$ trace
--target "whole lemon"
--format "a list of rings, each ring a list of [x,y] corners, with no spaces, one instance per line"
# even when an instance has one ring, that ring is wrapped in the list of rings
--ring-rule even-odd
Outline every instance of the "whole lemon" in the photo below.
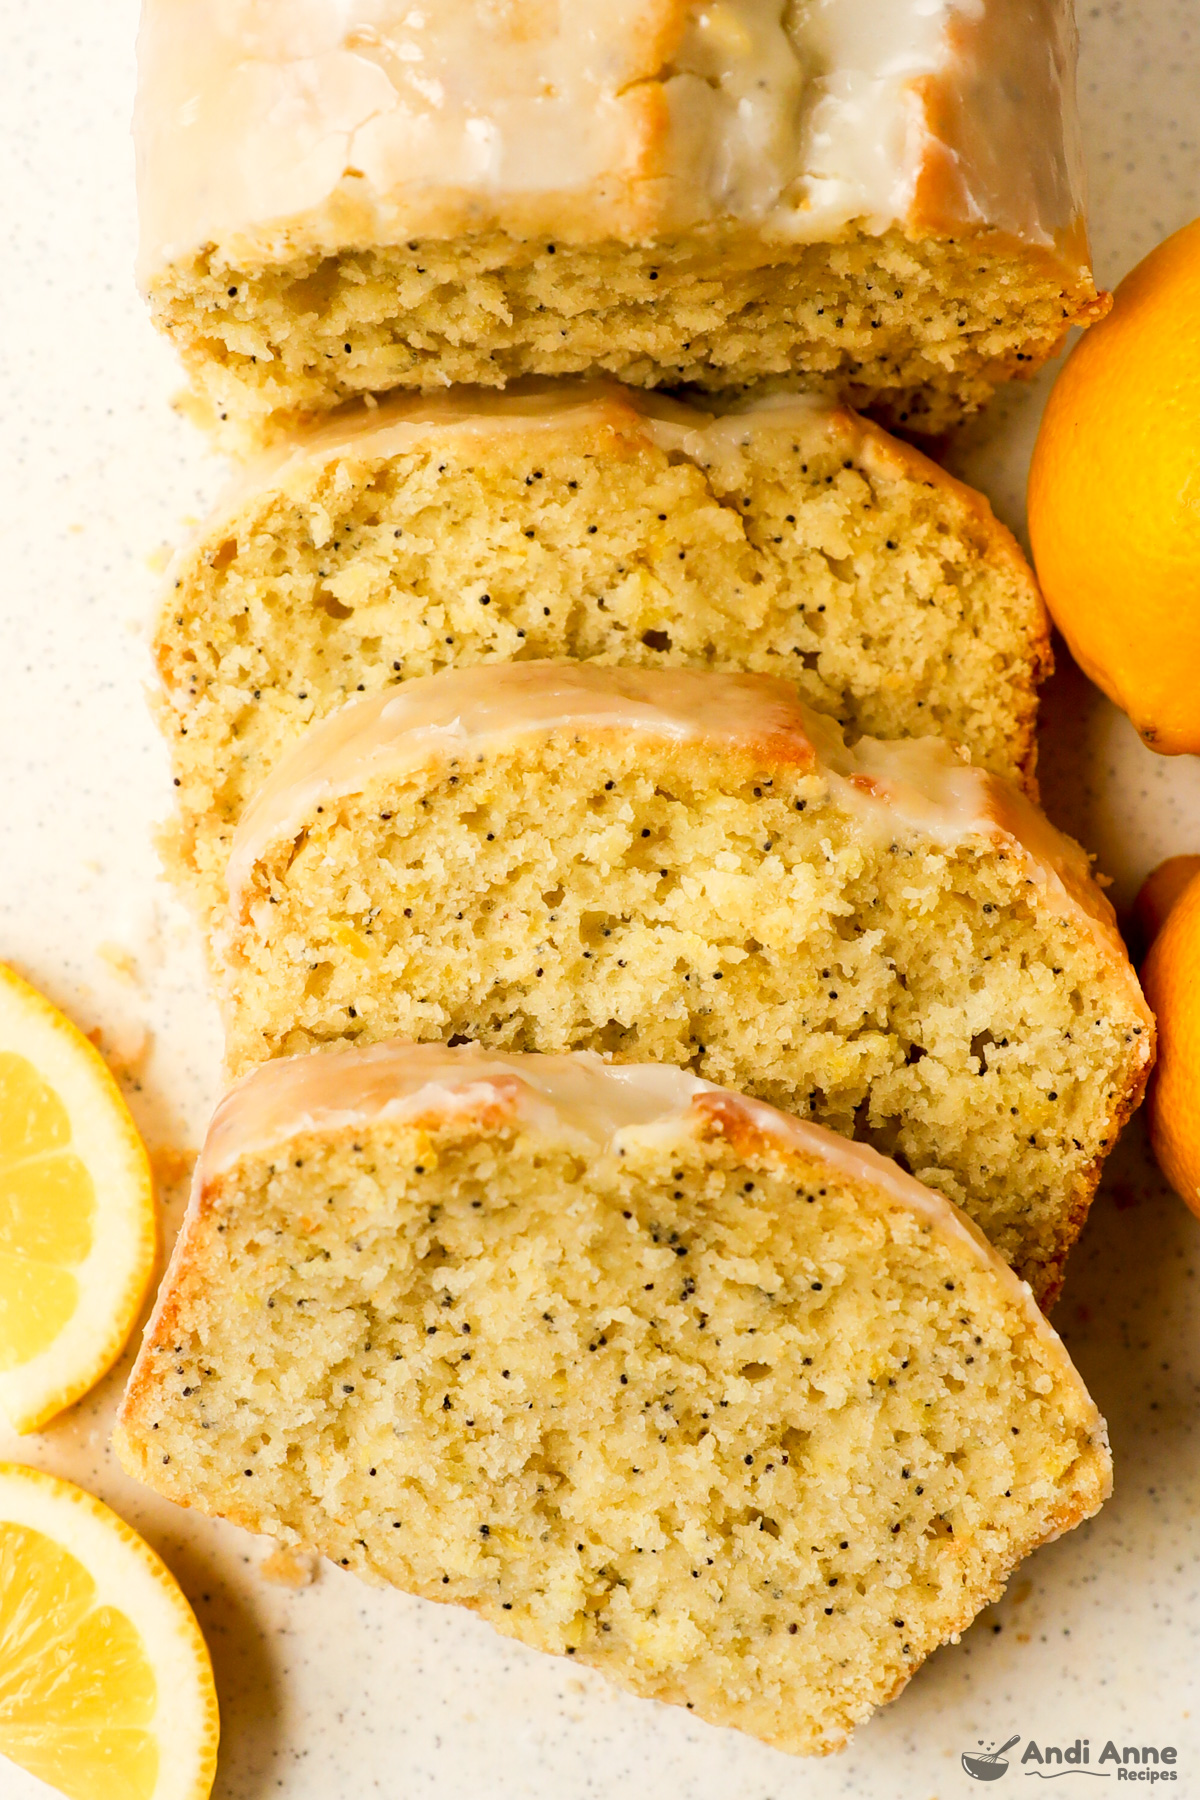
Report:
[[[1130,717],[1147,745],[1163,753],[1200,752],[1200,226],[1198,219],[1161,244],[1120,283],[1111,313],[1076,345],[1051,393],[1034,453],[1028,492],[1029,526],[1036,567],[1050,611],[1082,668]]]
[[[1200,857],[1174,857],[1150,878],[1139,897],[1139,906],[1151,915],[1167,902],[1165,918],[1151,944],[1141,972],[1146,997],[1158,1020],[1158,1060],[1148,1091],[1148,1124],[1152,1144],[1163,1173],[1193,1212],[1200,1213]]]

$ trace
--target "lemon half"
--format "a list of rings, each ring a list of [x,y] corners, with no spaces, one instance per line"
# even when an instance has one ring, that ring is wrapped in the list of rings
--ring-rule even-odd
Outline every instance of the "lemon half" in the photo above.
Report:
[[[193,1613],[172,1575],[145,1542],[109,1508],[73,1484],[22,1466],[0,1463],[0,1757],[6,1757],[73,1800],[208,1800],[215,1773],[219,1726],[210,1657]]]
[[[31,1432],[78,1399],[113,1365],[132,1330],[154,1273],[157,1243],[153,1185],[148,1156],[112,1074],[95,1048],[62,1013],[5,965],[0,964],[0,1405],[18,1432]]]

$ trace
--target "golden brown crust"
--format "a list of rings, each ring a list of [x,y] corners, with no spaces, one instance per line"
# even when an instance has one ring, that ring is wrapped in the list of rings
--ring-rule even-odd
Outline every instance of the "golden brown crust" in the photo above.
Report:
[[[1018,725],[1013,757],[1031,801],[1040,798],[1037,780],[1037,692],[1054,672],[1050,617],[1033,569],[1012,532],[996,516],[987,497],[959,479],[912,444],[889,433],[873,420],[863,419],[846,408],[845,418],[861,429],[861,457],[869,472],[879,471],[899,479],[922,480],[955,497],[969,517],[989,557],[1007,565],[1014,580],[1028,591],[1035,616],[1025,651],[1031,662],[1030,701]]]
[[[1065,1277],[1067,1258],[1083,1229],[1102,1176],[1108,1150],[1089,1164],[1079,1180],[1064,1222],[1060,1247],[1054,1260],[1046,1265],[1046,1275],[1038,1300],[1043,1310],[1048,1314],[1060,1295]],[[1123,1093],[1118,1096],[1110,1118],[1109,1147],[1114,1143],[1142,1103],[1155,1061],[1155,1022],[1148,1008],[1148,1052],[1145,1060],[1134,1072]]]

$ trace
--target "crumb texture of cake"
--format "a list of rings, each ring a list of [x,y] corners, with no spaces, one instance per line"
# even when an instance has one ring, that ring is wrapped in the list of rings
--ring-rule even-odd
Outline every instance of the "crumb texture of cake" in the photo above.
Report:
[[[591,1664],[625,1687],[800,1754],[829,1752],[999,1593],[1020,1557],[1098,1510],[1111,1486],[1105,1426],[1059,1340],[1022,1286],[956,1209],[871,1152],[671,1069],[397,1045],[322,1054],[260,1068],[219,1109],[175,1256],[123,1401],[114,1443],[128,1472],[171,1499],[323,1553],[360,1576],[475,1610],[502,1633]]]
[[[1088,859],[1007,782],[966,765],[940,739],[844,744],[836,726],[768,677],[541,663],[449,671],[352,704],[312,729],[274,773],[240,824],[229,867],[230,907],[216,947],[231,1069],[346,1039],[474,1040],[505,1051],[599,1050],[617,1060],[671,1062],[872,1143],[964,1207],[1043,1298],[1052,1297],[1109,1148],[1140,1095],[1153,1055],[1153,1023]]]
[[[947,735],[984,766],[1032,783],[1038,684],[1050,666],[1047,618],[1026,559],[984,500],[913,450],[847,410],[802,397],[737,406],[724,417],[613,386],[543,382],[516,393],[397,399],[324,426],[243,474],[169,572],[154,648],[163,686],[156,711],[175,761],[177,822],[164,843],[169,868],[202,915],[222,903],[229,842],[246,803],[302,729],[357,695],[442,669],[495,660],[563,658],[779,673],[857,736]]]
[[[212,421],[243,437],[268,436],[361,393],[469,382],[498,386],[521,374],[609,374],[636,385],[740,386],[765,377],[813,376],[934,430],[982,402],[995,382],[1036,368],[1068,330],[1105,310],[1088,265],[1074,82],[1076,43],[1071,0],[861,0],[792,8],[757,0],[599,0],[587,8],[507,9],[449,0],[431,10],[380,0],[368,25],[350,25],[336,0],[311,0],[302,10],[258,0],[145,0],[139,44],[138,145],[141,280],[159,324],[176,343]]]

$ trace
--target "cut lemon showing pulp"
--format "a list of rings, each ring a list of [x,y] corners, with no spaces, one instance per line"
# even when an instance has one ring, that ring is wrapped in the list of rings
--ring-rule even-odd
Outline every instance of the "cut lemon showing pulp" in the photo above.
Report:
[[[93,1386],[118,1357],[135,1323],[155,1268],[156,1230],[152,1179],[147,1154],[114,1079],[98,1052],[68,1019],[10,969],[0,963],[0,1406],[20,1433],[35,1430]]]
[[[101,1502],[69,1483],[19,1465],[0,1463],[0,1754],[74,1800],[207,1800],[214,1779],[218,1736],[217,1704],[209,1655],[191,1608],[169,1571],[144,1541]]]

